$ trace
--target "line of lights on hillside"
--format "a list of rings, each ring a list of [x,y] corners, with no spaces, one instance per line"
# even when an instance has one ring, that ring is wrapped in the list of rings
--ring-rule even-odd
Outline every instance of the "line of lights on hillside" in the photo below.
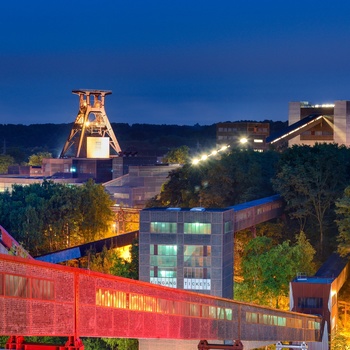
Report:
[[[212,151],[210,154],[205,154],[200,157],[201,158],[196,158],[192,160],[192,164],[195,165],[202,161],[204,161],[211,157],[215,156],[219,153],[226,150],[230,147],[230,145],[226,145],[217,150]]]

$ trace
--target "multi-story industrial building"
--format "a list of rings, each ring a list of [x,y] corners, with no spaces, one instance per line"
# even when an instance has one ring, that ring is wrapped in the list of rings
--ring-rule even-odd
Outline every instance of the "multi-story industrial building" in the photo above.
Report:
[[[142,210],[140,214],[140,234],[139,238],[140,280],[181,289],[185,289],[228,298],[233,298],[233,208],[219,209],[194,208],[190,209],[170,208],[152,208]]]
[[[267,149],[266,140],[270,133],[270,123],[248,122],[226,122],[224,123],[218,123],[216,129],[216,139],[217,147],[219,148],[225,145],[229,145],[234,148],[236,147],[241,148],[243,147],[253,149],[261,152]]]
[[[227,298],[233,298],[233,246],[234,232],[254,226],[259,223],[278,217],[283,211],[283,202],[279,195],[265,198],[230,207],[213,209],[197,207],[188,209],[180,208],[148,208],[141,211],[140,216],[139,255],[140,260],[139,275],[140,280],[177,288],[190,290]]]
[[[140,211],[139,246],[139,279],[151,283],[232,299],[233,293],[234,232],[251,227],[261,222],[275,218],[283,213],[283,202],[279,196],[270,197],[226,208],[212,209],[198,207],[192,208],[150,208]],[[167,346],[156,341],[141,339],[140,344],[140,350],[162,349]],[[181,344],[181,350],[191,350],[197,345],[192,342],[192,344]]]
[[[299,145],[303,144],[312,146],[316,143],[334,143],[341,145],[350,146],[350,101],[339,100],[331,104],[312,104],[308,102],[289,102],[289,115],[288,122],[289,126],[284,130],[267,138],[267,142],[272,144],[281,142],[288,141],[288,146]]]

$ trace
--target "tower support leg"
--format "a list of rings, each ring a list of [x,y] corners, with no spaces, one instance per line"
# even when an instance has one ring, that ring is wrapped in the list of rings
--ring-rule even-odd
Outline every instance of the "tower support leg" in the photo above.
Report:
[[[23,336],[11,336],[5,345],[5,349],[14,350],[84,350],[84,346],[81,340],[74,336],[69,336],[67,342],[63,345],[59,345],[32,343],[26,343]]]
[[[24,341],[24,337],[22,336],[10,336],[5,345],[5,349],[23,350],[24,349],[23,345]]]

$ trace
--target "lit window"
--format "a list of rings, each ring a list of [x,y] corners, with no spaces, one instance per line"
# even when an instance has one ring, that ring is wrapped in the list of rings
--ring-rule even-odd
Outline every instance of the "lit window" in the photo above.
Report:
[[[278,326],[286,326],[286,318],[284,317],[278,317]]]
[[[209,223],[184,223],[184,233],[187,234],[211,234],[211,224]]]
[[[124,292],[112,290],[98,289],[97,288],[96,295],[96,304],[97,306],[101,306],[115,308],[127,308],[127,294]]]
[[[227,221],[226,223],[225,221],[224,228],[224,232],[227,233],[232,231],[233,229],[233,222],[231,221]]]
[[[246,312],[246,322],[249,323],[258,323],[258,314],[256,313],[250,312]]]
[[[150,282],[156,284],[172,287],[176,287],[177,283],[176,279],[177,275],[177,245],[150,245]]]
[[[53,300],[54,298],[54,285],[53,281],[45,280],[33,279],[32,282],[32,298],[39,299],[49,300]]]
[[[14,296],[18,297],[25,298],[29,297],[29,282],[28,278],[20,276],[9,275],[5,275],[5,295],[8,296]]]
[[[225,309],[226,319],[232,321],[232,309],[225,308],[227,309]]]
[[[199,290],[211,290],[211,248],[210,246],[188,245],[184,245],[184,289]]]
[[[150,232],[153,233],[177,233],[177,223],[167,222],[151,222],[150,227]]]

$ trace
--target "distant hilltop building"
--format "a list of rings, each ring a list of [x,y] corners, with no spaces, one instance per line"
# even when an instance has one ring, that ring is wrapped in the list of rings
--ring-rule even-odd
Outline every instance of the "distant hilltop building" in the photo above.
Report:
[[[300,102],[289,102],[289,110],[288,127],[280,132],[267,138],[267,143],[272,144],[277,144],[283,141],[288,141],[288,146],[299,145],[303,144],[312,146],[316,143],[334,143],[341,145],[350,146],[350,101],[339,100],[331,104],[313,104],[304,101]]]
[[[267,149],[266,139],[270,133],[270,123],[254,122],[224,122],[222,123],[218,123],[216,127],[216,138],[217,148],[221,148],[222,146],[229,145],[233,148],[238,147],[250,148],[256,151],[261,152]]]

